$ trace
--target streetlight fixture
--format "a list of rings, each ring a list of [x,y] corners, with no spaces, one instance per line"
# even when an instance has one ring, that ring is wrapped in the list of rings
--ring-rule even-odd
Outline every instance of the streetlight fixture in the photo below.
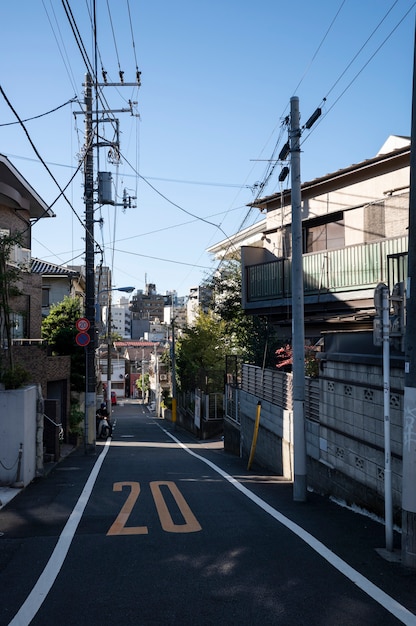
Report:
[[[111,415],[111,349],[110,351],[111,343],[111,328],[112,324],[111,307],[111,295],[108,300],[107,315],[107,396],[106,401],[108,414]],[[118,291],[126,293],[132,293],[136,287],[130,286],[124,287],[117,287],[105,289],[98,292],[97,299],[97,310],[100,306],[100,296],[102,293],[106,293],[114,291]],[[98,317],[101,318],[101,313]]]

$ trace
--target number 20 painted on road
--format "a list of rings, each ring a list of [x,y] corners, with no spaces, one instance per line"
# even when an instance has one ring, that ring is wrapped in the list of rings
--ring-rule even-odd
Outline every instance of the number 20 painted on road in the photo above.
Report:
[[[163,530],[173,533],[184,533],[197,532],[202,529],[175,483],[170,481],[151,481],[150,486],[153,497]],[[107,536],[148,534],[148,526],[127,526],[127,521],[140,494],[140,483],[136,482],[118,482],[113,484],[113,491],[117,492],[122,491],[124,487],[130,487],[130,492],[119,514],[107,533]],[[170,491],[185,521],[183,524],[175,524],[170,514],[160,488],[162,486],[166,486]]]

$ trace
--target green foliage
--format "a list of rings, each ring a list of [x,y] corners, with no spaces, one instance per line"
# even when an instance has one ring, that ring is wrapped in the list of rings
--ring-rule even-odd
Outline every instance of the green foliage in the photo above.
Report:
[[[42,337],[47,340],[54,354],[59,355],[69,355],[71,358],[71,385],[74,391],[82,391],[85,387],[85,354],[84,349],[76,344],[75,338],[78,332],[75,325],[77,320],[82,317],[81,306],[81,301],[77,298],[71,298],[66,295],[63,301],[52,306],[49,315],[42,321]]]
[[[144,381],[143,379],[143,375],[141,374],[137,380],[136,378],[135,385],[137,389],[145,394],[149,391],[150,387],[150,380],[149,373],[145,373],[144,377]],[[144,386],[144,391],[143,388],[143,384]]]
[[[230,345],[226,331],[226,326],[225,322],[212,313],[205,313],[201,311],[197,317],[195,325],[184,330],[182,335],[177,342],[177,355],[176,359],[178,384],[183,391],[193,390],[197,386],[205,386],[211,383],[215,377],[214,372],[219,372],[220,382],[216,380],[217,385],[224,383],[221,379],[225,370],[225,356],[230,353]]]
[[[223,263],[221,269],[212,280],[213,291],[214,295],[213,310],[225,323],[225,332],[228,337],[230,348],[229,354],[238,354],[246,362],[261,366],[269,366],[274,365],[274,352],[277,341],[277,332],[270,326],[266,317],[247,315],[241,307],[241,261],[234,259]]]
[[[84,413],[82,412],[78,403],[76,403],[71,405],[70,409],[69,424],[69,431],[73,434],[80,435],[83,433],[83,429]]]
[[[1,381],[4,385],[6,389],[17,389],[25,385],[30,379],[30,375],[21,365],[17,364],[14,367],[5,369],[1,376]]]
[[[171,409],[172,407],[172,398],[169,394],[169,389],[163,389],[162,392],[162,399],[161,404],[162,408],[166,408]]]
[[[19,266],[9,264],[12,250],[15,246],[21,246],[23,239],[21,232],[13,235],[4,235],[0,236],[0,345],[7,345],[6,356],[9,370],[13,372],[13,355],[10,347],[12,342],[11,323],[11,314],[18,311],[12,311],[11,298],[21,295],[18,285],[22,270]]]

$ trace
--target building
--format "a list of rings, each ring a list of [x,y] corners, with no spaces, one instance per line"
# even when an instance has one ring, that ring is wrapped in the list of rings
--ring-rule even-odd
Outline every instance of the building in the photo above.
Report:
[[[391,328],[394,332],[390,348],[388,394],[391,454],[392,504],[395,521],[400,524],[403,468],[404,358],[400,336],[404,332],[397,309],[404,309],[406,296],[410,173],[410,139],[392,136],[375,157],[301,184],[303,293],[306,340],[320,338],[321,350],[316,377],[305,376],[304,425],[308,487],[367,509],[382,517],[387,490],[385,469],[387,437],[385,429],[386,370],[381,347],[373,330],[377,316],[375,297],[377,285],[384,283],[389,287]],[[224,428],[224,446],[245,457],[249,455],[254,430],[255,408],[262,401],[262,416],[255,455],[261,464],[293,480],[293,374],[243,363],[241,370],[227,389]],[[242,304],[248,314],[266,316],[278,329],[283,341],[292,341],[292,290],[291,189],[261,199],[252,204],[266,214],[260,241],[242,247]]]
[[[46,317],[49,314],[51,306],[60,302],[66,297],[75,297],[83,299],[85,294],[85,276],[81,268],[73,268],[57,265],[40,260],[32,257],[31,264],[31,274],[36,274],[41,276],[42,297],[42,317]]]
[[[144,337],[146,333],[150,333],[150,324],[155,321],[164,319],[164,308],[167,302],[170,302],[170,295],[165,296],[157,293],[155,284],[146,284],[145,291],[137,290],[131,300],[130,307],[132,318],[132,338],[138,340]]]
[[[54,405],[53,421],[61,423],[66,437],[70,402],[70,357],[62,356],[51,356],[41,338],[42,308],[42,273],[31,272],[31,231],[32,223],[40,219],[56,217],[53,212],[7,158],[0,155],[0,269],[0,293],[9,295],[7,302],[2,298],[0,305],[0,364],[2,368],[1,375],[8,367],[12,370],[18,364],[29,373],[29,381],[40,385],[46,406]],[[11,286],[16,288],[16,295],[12,294]],[[10,272],[15,273],[12,278]]]
[[[121,297],[119,303],[112,303],[111,308],[111,322],[112,332],[117,335],[119,335],[124,339],[131,339],[131,315],[129,299],[125,297]],[[108,306],[103,309],[103,322],[107,325]]]
[[[196,287],[191,288],[189,294],[187,304],[187,324],[191,327],[194,323],[196,318],[200,311],[207,312],[211,304],[212,290],[210,287],[201,285]]]
[[[305,333],[306,337],[317,338],[323,331],[372,329],[375,312],[374,291],[379,282],[386,282],[392,291],[395,284],[404,280],[403,265],[407,252],[407,235],[410,175],[410,142],[408,138],[391,136],[375,157],[318,178],[301,186]],[[280,328],[283,335],[290,339],[292,302],[291,281],[291,189],[260,199],[252,205],[267,214],[261,238],[262,246],[252,245],[242,247],[242,306],[248,314],[268,316],[269,320]]]

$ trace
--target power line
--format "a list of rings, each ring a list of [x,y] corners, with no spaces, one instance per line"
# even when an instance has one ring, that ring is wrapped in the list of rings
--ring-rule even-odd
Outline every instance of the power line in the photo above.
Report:
[[[19,121],[4,123],[0,124],[0,127],[5,127],[14,125],[18,125],[44,117],[53,113],[69,104],[76,102],[79,99],[75,95],[73,98],[58,106],[46,112],[23,120]]]
[[[75,210],[72,204],[67,197],[64,191],[55,177],[40,154],[24,124],[20,117],[7,97],[1,85],[0,86],[0,92],[9,107],[13,113],[16,117],[25,133],[29,142],[33,149],[36,155],[60,191],[62,196],[70,207],[72,211],[77,218],[80,223],[85,231],[86,231],[85,225]],[[43,214],[38,217],[34,223],[37,223]],[[98,247],[100,246],[95,242]]]
[[[416,5],[415,1],[398,22],[363,65],[328,109],[313,129],[308,134],[302,142],[302,144],[307,140],[310,135],[319,125],[323,120],[336,105],[358,78],[364,70],[379,52]],[[342,77],[349,68],[353,62],[358,56],[381,25],[397,2],[399,0],[396,0],[390,8],[366,41],[331,88],[328,94],[331,92]],[[326,97],[322,100],[325,102],[327,98]]]
[[[317,48],[308,66],[300,80],[294,91],[294,95],[295,95],[299,87],[303,81],[313,63],[330,31],[337,18],[343,7],[346,1],[347,0],[342,0],[341,4],[338,9],[325,34]]]
[[[148,258],[154,260],[176,264],[188,266],[195,268],[210,269],[210,267],[201,265],[197,265],[193,263],[189,263],[185,262],[177,261],[171,259],[167,259],[150,255],[146,255],[135,252],[132,252],[115,248],[115,251],[120,253],[127,254],[140,257]]]

